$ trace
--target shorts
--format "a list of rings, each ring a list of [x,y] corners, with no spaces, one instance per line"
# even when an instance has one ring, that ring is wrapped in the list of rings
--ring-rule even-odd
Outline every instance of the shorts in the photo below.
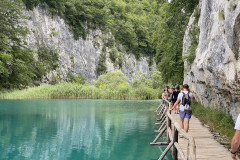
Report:
[[[183,111],[179,111],[180,117],[181,119],[185,119],[184,118],[190,119],[192,114],[192,110],[190,109],[191,110]]]

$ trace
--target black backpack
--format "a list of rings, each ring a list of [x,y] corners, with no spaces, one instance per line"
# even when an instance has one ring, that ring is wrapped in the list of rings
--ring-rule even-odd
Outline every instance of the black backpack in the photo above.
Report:
[[[186,95],[183,91],[182,94],[183,92],[182,103],[183,107],[184,105],[184,110],[188,110],[190,108],[191,102],[191,98],[189,94],[191,93],[189,91]]]

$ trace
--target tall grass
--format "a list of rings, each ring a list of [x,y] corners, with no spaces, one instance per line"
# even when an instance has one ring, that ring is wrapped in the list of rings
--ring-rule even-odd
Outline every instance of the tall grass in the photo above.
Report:
[[[215,132],[217,132],[228,137],[229,143],[230,141],[234,135],[235,132],[234,127],[234,122],[231,115],[213,108],[205,107],[195,101],[193,101],[192,105],[193,115],[199,119],[199,120],[205,124],[206,124]]]
[[[138,88],[134,88],[129,85],[119,86],[115,88],[108,87],[108,86],[100,88],[97,87],[93,85],[84,85],[73,83],[58,83],[60,84],[52,85],[47,85],[21,90],[16,90],[7,92],[3,92],[0,94],[0,98],[5,99],[37,99],[60,98],[75,98],[98,99],[157,99],[158,97],[158,91],[154,89],[144,86]]]

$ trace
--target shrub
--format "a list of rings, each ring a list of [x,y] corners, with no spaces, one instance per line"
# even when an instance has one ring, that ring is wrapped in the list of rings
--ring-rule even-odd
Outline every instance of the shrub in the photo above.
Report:
[[[47,46],[39,46],[37,53],[37,60],[35,64],[35,71],[36,77],[34,78],[35,82],[37,80],[41,80],[43,76],[46,76],[46,74],[53,70],[55,70],[59,67],[58,63],[59,57],[58,51],[56,49],[45,47]]]
[[[194,15],[193,16],[195,17],[194,24],[196,25],[198,22],[200,17],[201,11],[202,10],[198,7],[199,8],[196,8],[195,12],[194,10]]]
[[[130,94],[131,88],[129,85],[126,85],[118,87],[117,92],[117,96],[118,94],[119,99],[131,99],[132,98]]]
[[[60,31],[57,31],[56,28],[52,28],[51,30],[50,37],[52,38],[58,35],[59,35]]]
[[[194,61],[196,57],[196,50],[198,46],[199,45],[193,44],[191,44],[190,49],[189,48],[190,53],[187,57],[186,55],[186,59],[189,64],[192,64]]]
[[[75,77],[74,76],[73,82],[77,84],[84,84],[85,83],[87,79],[80,73]]]
[[[123,64],[123,57],[120,53],[117,60],[117,63],[120,69],[122,68]]]
[[[152,88],[155,89],[164,88],[164,84],[162,80],[161,73],[158,71],[154,71],[152,75],[151,74],[152,84]]]
[[[109,57],[114,64],[117,59],[118,57],[118,52],[116,48],[113,48],[109,53]]]
[[[136,88],[134,92],[135,92],[135,97],[138,97],[140,99],[157,99],[158,97],[158,93],[157,91],[153,89],[148,87],[148,86],[141,84],[143,85],[141,85],[137,88]]]
[[[134,79],[131,84],[134,88],[137,88],[141,86],[139,85],[143,85],[141,84],[146,85],[147,81],[148,77],[147,79],[147,74],[142,72],[137,72],[137,73],[134,78]]]
[[[52,75],[52,78],[49,82],[49,84],[54,85],[60,82],[60,78],[58,78],[58,77],[54,75],[53,77]]]
[[[197,117],[201,121],[205,124],[209,125],[210,128],[213,129],[214,132],[218,132],[223,135],[226,135],[230,141],[234,134],[234,122],[231,115],[228,114],[222,111],[220,111],[216,109],[208,107],[205,107],[195,101],[192,102],[193,115]]]
[[[110,48],[113,48],[115,45],[115,40],[113,38],[109,38],[107,41],[106,46]]]
[[[223,10],[219,12],[219,20],[225,20],[225,17],[224,10]]]
[[[71,67],[74,68],[75,64],[74,57],[72,54],[70,57],[71,65]]]
[[[1,97],[6,99],[15,98],[73,98],[79,98],[112,99],[156,99],[158,96],[158,91],[150,87],[145,84],[141,84],[136,88],[131,87],[128,83],[128,79],[124,76],[122,72],[118,71],[113,71],[105,74],[101,75],[98,79],[94,84],[95,85],[82,84],[82,80],[81,75],[77,76],[80,80],[74,83],[67,82],[63,83],[58,83],[54,85],[46,85],[27,89],[21,90],[17,90],[9,92],[1,92]],[[151,79],[146,81],[152,81]],[[73,82],[75,80],[73,77]]]
[[[198,24],[193,24],[191,29],[190,29],[189,33],[191,44],[189,48],[189,55],[185,57],[185,58],[189,64],[192,64],[194,61],[196,57],[196,50],[198,46],[199,40],[200,28],[196,25]]]
[[[95,81],[94,85],[99,88],[101,86],[103,86],[115,88],[119,86],[121,84],[127,84],[127,79],[126,77],[121,71],[117,70],[116,71],[112,71],[102,75]]]
[[[237,4],[235,2],[231,2],[230,4],[230,8],[233,10],[235,10],[237,8]]]
[[[102,54],[106,53],[106,46],[103,46],[101,52]]]
[[[106,59],[106,54],[105,53],[101,53],[101,54],[97,62],[97,66],[96,70],[98,75],[105,73],[107,70],[106,63],[105,65]]]

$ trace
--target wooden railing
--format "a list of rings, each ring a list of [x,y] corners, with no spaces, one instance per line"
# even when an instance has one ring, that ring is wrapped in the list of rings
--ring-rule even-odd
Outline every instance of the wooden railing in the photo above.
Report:
[[[186,160],[196,160],[196,147],[194,138],[188,134],[180,127],[179,123],[175,121],[175,119],[171,116],[171,112],[170,110],[171,106],[172,106],[170,102],[164,99],[155,111],[156,113],[157,111],[159,116],[160,114],[160,118],[156,120],[161,122],[154,124],[159,125],[160,125],[159,129],[155,131],[155,132],[159,133],[154,140],[149,144],[154,145],[167,145],[166,149],[164,150],[159,159],[160,160],[161,160],[166,156],[167,152],[171,149],[172,153],[172,156],[173,160],[178,160],[178,155],[181,159]],[[179,133],[184,138],[188,140],[187,152],[186,156],[183,151],[178,142],[178,137]],[[167,142],[157,142],[159,139],[167,130]]]

